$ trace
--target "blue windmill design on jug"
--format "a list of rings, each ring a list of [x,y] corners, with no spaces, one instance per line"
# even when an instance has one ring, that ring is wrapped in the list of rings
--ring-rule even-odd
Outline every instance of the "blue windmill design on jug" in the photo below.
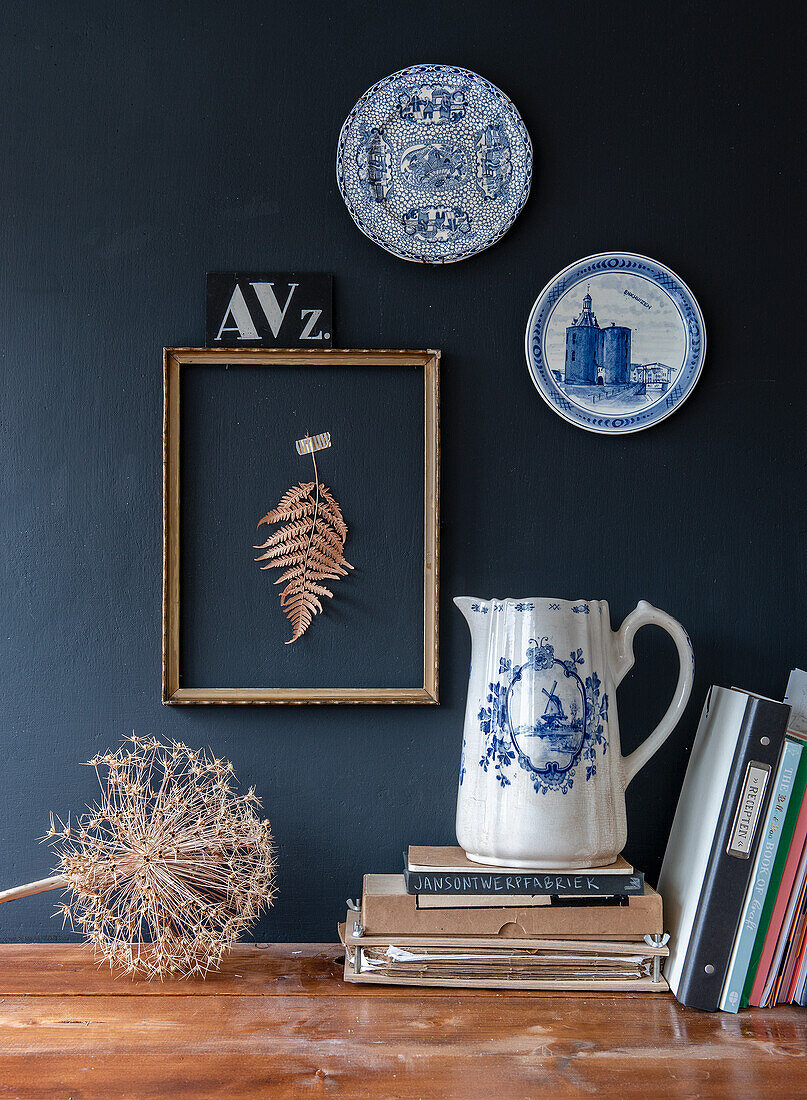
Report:
[[[601,692],[601,681],[595,672],[584,679],[579,671],[585,664],[582,647],[572,651],[566,661],[558,658],[547,636],[540,640],[530,639],[524,663],[512,667],[508,658],[500,658],[499,671],[504,680],[490,683],[487,698],[489,706],[480,708],[480,728],[485,740],[485,751],[478,764],[487,772],[492,763],[498,781],[503,787],[511,783],[506,770],[515,761],[529,774],[536,792],[559,791],[565,794],[572,788],[577,768],[582,759],[586,765],[585,782],[596,776],[596,749],[605,755],[608,743],[605,731],[608,713],[608,695]],[[535,698],[544,700],[543,710],[534,706]]]

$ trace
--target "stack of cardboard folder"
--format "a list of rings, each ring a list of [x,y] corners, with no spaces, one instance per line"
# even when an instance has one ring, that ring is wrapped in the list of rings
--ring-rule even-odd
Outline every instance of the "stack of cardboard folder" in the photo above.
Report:
[[[345,924],[338,929],[346,948],[345,979],[354,982],[434,986],[587,990],[667,990],[661,972],[661,960],[668,955],[663,929],[661,898],[623,858],[606,868],[565,871],[481,866],[470,862],[460,848],[411,846],[404,860],[404,874],[365,874],[361,903],[351,903]]]

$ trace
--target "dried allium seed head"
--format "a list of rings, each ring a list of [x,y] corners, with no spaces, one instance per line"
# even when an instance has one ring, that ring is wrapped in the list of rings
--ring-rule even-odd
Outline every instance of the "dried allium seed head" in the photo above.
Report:
[[[269,823],[255,814],[260,805],[252,787],[245,796],[235,793],[232,765],[178,743],[132,737],[115,752],[97,756],[89,762],[98,775],[103,797],[73,824],[52,818],[46,836],[54,845],[72,897],[56,909],[67,922],[76,925],[111,965],[147,977],[202,975],[218,967],[225,952],[274,899],[275,852]]]

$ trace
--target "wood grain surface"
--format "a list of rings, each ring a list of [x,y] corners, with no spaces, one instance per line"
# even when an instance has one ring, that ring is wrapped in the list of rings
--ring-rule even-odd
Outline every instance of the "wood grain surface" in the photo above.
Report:
[[[200,1100],[223,1098],[341,1096],[353,1098],[609,1096],[743,1098],[804,1096],[807,1077],[807,1018],[802,1010],[786,1007],[767,1012],[749,1011],[733,1016],[684,1010],[668,995],[625,994],[605,996],[347,986],[339,977],[343,952],[336,945],[240,945],[220,973],[202,981],[151,983],[115,977],[97,967],[88,948],[77,945],[0,945],[0,1096],[29,1100],[117,1098]]]

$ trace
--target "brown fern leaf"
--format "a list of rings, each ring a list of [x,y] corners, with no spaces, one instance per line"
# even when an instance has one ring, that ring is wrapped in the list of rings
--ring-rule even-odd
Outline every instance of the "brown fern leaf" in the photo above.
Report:
[[[263,551],[254,561],[263,563],[261,569],[280,568],[284,570],[275,584],[287,582],[280,594],[280,604],[292,627],[292,637],[286,644],[294,642],[305,632],[315,615],[323,610],[319,596],[332,598],[333,592],[320,582],[346,576],[353,567],[344,558],[343,550],[348,531],[340,507],[325,484],[313,482],[295,485],[285,493],[277,507],[266,514],[257,524],[282,524],[264,543],[253,548]]]

